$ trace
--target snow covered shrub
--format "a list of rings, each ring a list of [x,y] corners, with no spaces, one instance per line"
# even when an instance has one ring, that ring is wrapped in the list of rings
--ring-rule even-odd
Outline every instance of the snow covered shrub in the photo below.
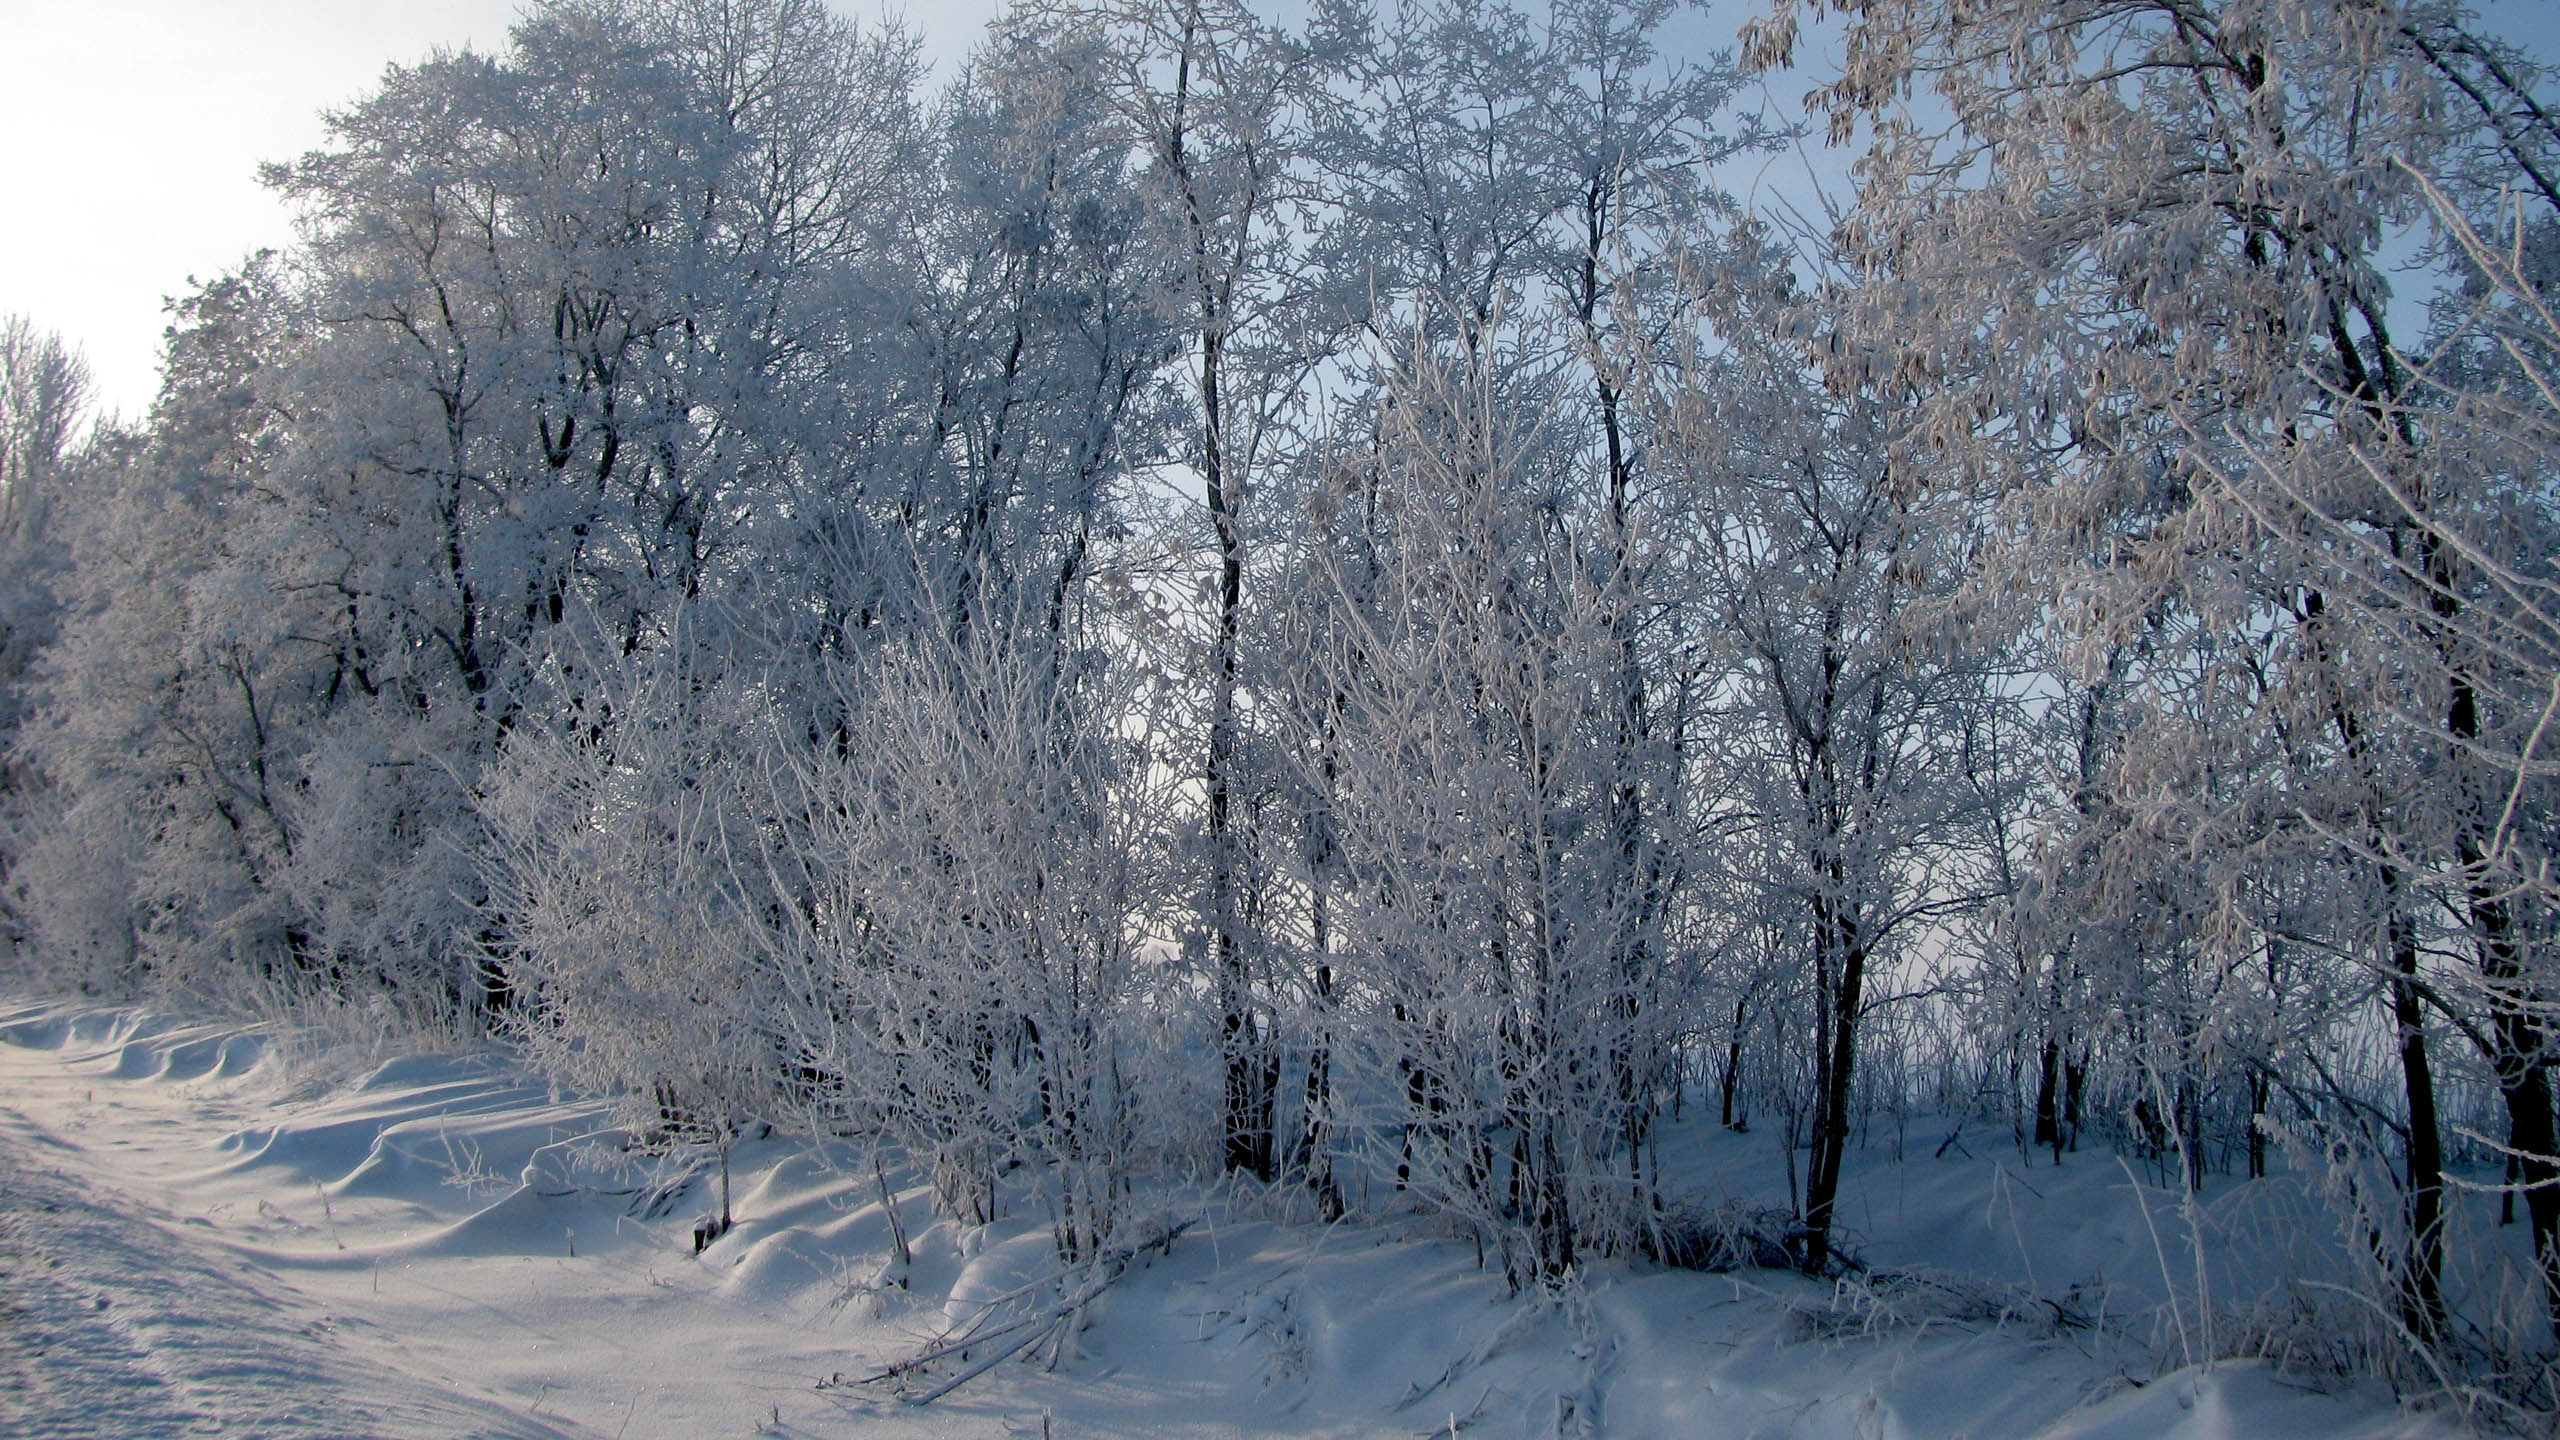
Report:
[[[1719,1273],[1747,1268],[1792,1269],[1801,1265],[1800,1248],[1796,1242],[1797,1217],[1787,1209],[1730,1202],[1712,1206],[1686,1199],[1668,1203],[1652,1221],[1650,1244],[1660,1263],[1677,1268]]]
[[[2058,1297],[2040,1295],[2023,1286],[2002,1284],[1954,1273],[1920,1269],[1867,1270],[1854,1267],[1836,1278],[1828,1304],[1797,1309],[1797,1324],[1808,1335],[1829,1338],[1949,1324],[1984,1330],[2020,1328],[2046,1336],[2093,1329],[2097,1322],[2084,1296],[2075,1290]]]
[[[1145,945],[1166,896],[1178,779],[1159,759],[1142,676],[1109,655],[997,609],[958,635],[924,634],[884,647],[849,683],[843,741],[791,757],[773,801],[807,829],[782,889],[796,897],[782,1017],[827,1106],[847,1125],[893,1136],[953,1211],[982,1222],[996,1217],[1010,1173],[1049,1211],[1062,1259],[1095,1256],[1119,1233],[1138,1137],[1136,1108],[1150,1061],[1138,1006],[1161,959]]]
[[[567,723],[548,731],[521,730],[486,782],[482,810],[489,828],[483,929],[513,988],[504,1026],[539,1068],[564,1083],[616,1098],[638,1144],[704,1144],[719,1156],[722,1184],[720,1230],[729,1226],[728,1148],[750,1123],[773,1114],[796,1059],[777,1029],[779,990],[766,933],[781,922],[765,868],[759,740],[771,732],[756,688],[719,669],[682,625],[659,646],[623,660],[605,643],[562,654],[561,666],[583,676],[586,697]]]

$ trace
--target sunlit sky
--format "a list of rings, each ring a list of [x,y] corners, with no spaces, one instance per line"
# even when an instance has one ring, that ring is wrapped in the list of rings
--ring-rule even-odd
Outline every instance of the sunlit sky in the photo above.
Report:
[[[154,393],[165,302],[263,246],[283,247],[293,238],[289,212],[255,177],[260,162],[295,157],[323,139],[320,113],[366,94],[388,63],[420,60],[436,48],[500,49],[519,0],[0,0],[0,314],[23,313],[86,351],[104,406],[139,418]],[[1000,0],[922,0],[903,9],[944,75],[956,66]],[[2487,28],[2520,41],[2545,62],[2560,60],[2560,0],[2490,0]],[[1746,7],[1724,0],[1709,27],[1721,40]],[[834,0],[840,10],[864,20],[881,14],[880,0]],[[1845,158],[1813,156],[1777,163],[1836,170]],[[1784,103],[1803,89],[1782,75],[1769,88]],[[1752,177],[1734,176],[1727,183],[1752,189]]]
[[[0,0],[0,243],[0,314],[22,313],[85,350],[105,406],[138,418],[155,392],[165,298],[190,290],[190,277],[211,278],[260,247],[282,247],[293,239],[290,212],[255,178],[261,162],[295,157],[322,141],[321,110],[347,105],[370,90],[388,63],[421,60],[437,48],[497,50],[520,9],[518,0]],[[932,0],[912,7],[909,18],[947,73],[998,6],[995,0]],[[837,7],[865,20],[882,13],[874,1]]]

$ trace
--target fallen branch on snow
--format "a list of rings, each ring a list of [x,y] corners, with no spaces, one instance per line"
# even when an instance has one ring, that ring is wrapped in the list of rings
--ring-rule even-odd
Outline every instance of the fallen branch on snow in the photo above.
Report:
[[[1003,1363],[1054,1341],[1060,1348],[1082,1311],[1125,1274],[1130,1265],[1146,1251],[1169,1252],[1170,1246],[1193,1222],[1186,1220],[1172,1224],[1138,1244],[1108,1249],[1081,1270],[1081,1277],[1071,1287],[1067,1282],[1079,1272],[1064,1272],[1015,1289],[989,1301],[958,1336],[948,1336],[915,1355],[889,1365],[852,1383],[867,1385],[910,1377],[956,1355],[965,1363],[958,1372],[923,1389],[901,1392],[900,1399],[909,1405],[928,1405]],[[1007,1309],[1054,1285],[1060,1290],[1056,1298],[1027,1310]],[[818,1388],[839,1383],[832,1378]]]
[[[1403,1410],[1441,1389],[1466,1371],[1482,1365],[1499,1353],[1525,1338],[1544,1323],[1555,1306],[1550,1299],[1540,1296],[1519,1308],[1500,1326],[1466,1354],[1451,1362],[1439,1375],[1428,1382],[1411,1384],[1393,1408]]]

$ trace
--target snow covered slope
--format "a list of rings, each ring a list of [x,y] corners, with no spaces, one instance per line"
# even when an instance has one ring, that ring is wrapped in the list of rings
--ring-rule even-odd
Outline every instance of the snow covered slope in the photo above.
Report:
[[[2163,1371],[2204,1324],[2173,1213],[2109,1156],[2038,1168],[1912,1137],[1903,1162],[1871,1145],[1851,1216],[1872,1259],[1898,1269],[1846,1290],[1771,1271],[1720,1275],[1603,1263],[1562,1294],[1510,1296],[1464,1246],[1413,1220],[1326,1227],[1267,1218],[1277,1207],[1228,1193],[1165,1197],[1181,1238],[1136,1260],[1047,1367],[1010,1362],[927,1407],[903,1403],[896,1382],[862,1383],[1054,1269],[1045,1224],[1031,1216],[968,1228],[935,1218],[921,1186],[895,1197],[915,1254],[903,1288],[887,1284],[890,1227],[869,1174],[840,1174],[778,1137],[740,1147],[736,1229],[696,1257],[689,1236],[708,1192],[700,1168],[630,1160],[598,1105],[553,1097],[493,1053],[394,1057],[325,1087],[284,1066],[260,1036],[115,1013],[21,1004],[0,1009],[0,1431],[12,1436],[885,1436],[1225,1436],[1992,1437],[2366,1437],[2455,1435],[2450,1416],[2402,1411],[2377,1386],[2326,1388],[2257,1361]],[[1719,1173],[1766,1172],[1766,1138],[1687,1134],[1682,1162],[1712,1191]],[[2310,1220],[2267,1193],[2224,1201],[2266,1236],[2298,1235]]]

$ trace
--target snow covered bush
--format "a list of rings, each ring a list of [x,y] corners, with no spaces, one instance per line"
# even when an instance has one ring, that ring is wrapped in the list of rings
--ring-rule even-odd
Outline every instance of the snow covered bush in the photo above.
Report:
[[[1178,781],[1161,759],[1143,675],[1109,652],[1076,643],[1083,621],[1055,633],[998,609],[960,636],[924,635],[885,648],[863,668],[842,744],[797,757],[775,774],[774,801],[806,826],[804,843],[776,861],[778,889],[795,897],[795,928],[777,947],[789,998],[777,1012],[831,1115],[892,1137],[952,1211],[982,1222],[996,1218],[1009,1174],[1050,1214],[1061,1259],[1089,1258],[1119,1237],[1137,1159],[1138,1106],[1165,1100],[1134,1006],[1153,987],[1148,935],[1162,932]]]

